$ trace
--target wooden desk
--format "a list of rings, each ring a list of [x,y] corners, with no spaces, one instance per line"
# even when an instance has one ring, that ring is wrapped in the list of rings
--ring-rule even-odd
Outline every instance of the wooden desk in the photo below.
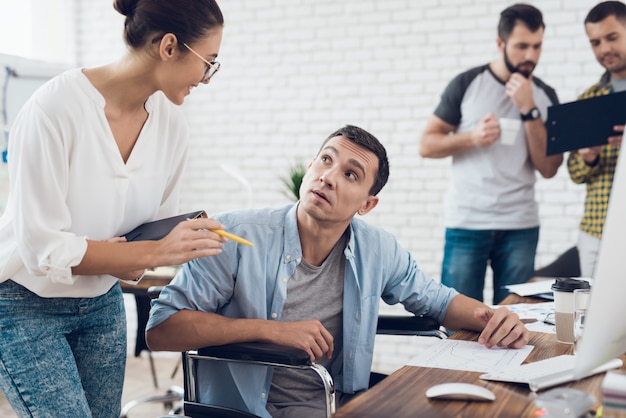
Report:
[[[376,417],[413,418],[417,416],[426,417],[507,417],[513,418],[534,417],[535,408],[534,400],[537,395],[530,391],[527,385],[485,381],[478,378],[483,373],[410,366],[404,366],[375,386],[337,410],[332,418],[361,418]],[[448,382],[465,382],[481,385],[493,391],[497,399],[492,402],[476,402],[441,400],[429,400],[425,394],[426,390],[433,385]],[[525,362],[532,362],[563,354],[572,354],[574,346],[558,343],[554,334],[548,334],[531,332],[529,344],[535,346]],[[599,407],[600,401],[600,385],[604,373],[561,386],[588,391],[595,396]],[[479,334],[474,332],[461,331],[453,334],[451,339],[476,341]],[[502,304],[531,303],[539,301],[533,298],[523,298],[516,295],[509,295]],[[626,372],[626,365],[620,370]],[[622,358],[626,364],[626,354]]]

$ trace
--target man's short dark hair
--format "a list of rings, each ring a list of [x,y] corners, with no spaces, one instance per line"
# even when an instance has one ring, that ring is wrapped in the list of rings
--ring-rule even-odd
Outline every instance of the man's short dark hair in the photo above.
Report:
[[[389,175],[389,165],[386,150],[379,140],[371,134],[361,128],[351,125],[346,125],[328,136],[320,148],[320,151],[324,148],[325,144],[331,139],[338,136],[342,136],[354,143],[374,153],[378,159],[378,171],[374,183],[370,189],[369,194],[374,195],[379,193],[387,182]]]
[[[519,3],[511,6],[502,11],[500,15],[500,20],[498,26],[498,34],[499,38],[506,42],[510,36],[514,28],[518,22],[522,23],[533,33],[540,29],[546,29],[541,11],[532,5]]]
[[[585,19],[584,23],[597,23],[605,19],[610,16],[614,16],[621,24],[626,26],[626,5],[619,1],[607,1],[599,3],[590,10]]]

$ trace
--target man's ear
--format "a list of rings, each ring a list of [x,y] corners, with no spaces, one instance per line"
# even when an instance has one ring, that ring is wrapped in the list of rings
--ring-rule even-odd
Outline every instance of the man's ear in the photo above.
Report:
[[[168,60],[174,57],[177,50],[178,45],[178,41],[175,35],[171,33],[166,33],[162,38],[159,44],[159,54],[162,60]]]
[[[505,44],[504,40],[501,39],[503,38],[497,37],[497,41],[496,39],[498,50],[500,50],[501,51]]]
[[[357,212],[360,216],[363,216],[368,213],[377,206],[379,200],[378,196],[370,195],[362,205]]]

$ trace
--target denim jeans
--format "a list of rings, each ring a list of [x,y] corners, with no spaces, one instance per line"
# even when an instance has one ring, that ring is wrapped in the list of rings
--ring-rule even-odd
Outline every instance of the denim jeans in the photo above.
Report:
[[[126,359],[126,324],[123,298],[120,286],[116,284],[107,294],[93,298],[42,298],[10,280],[0,284],[0,387],[19,417],[42,417],[119,418]]]
[[[448,286],[453,287],[463,294],[482,301],[486,269],[489,262],[493,272],[494,305],[500,302],[510,293],[503,286],[525,282],[534,275],[534,263],[539,234],[539,226],[534,228],[515,230],[471,230],[447,228],[445,237],[446,241],[442,269],[442,283]]]

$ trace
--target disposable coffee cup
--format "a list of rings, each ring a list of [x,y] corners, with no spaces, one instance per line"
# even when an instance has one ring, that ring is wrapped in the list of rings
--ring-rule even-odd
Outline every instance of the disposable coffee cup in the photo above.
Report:
[[[557,278],[551,287],[554,296],[556,333],[557,341],[561,343],[570,344],[574,344],[574,289],[586,289],[590,288],[589,282],[572,278]]]
[[[586,288],[584,289],[575,289],[573,293],[574,295],[574,319],[573,317],[574,325],[574,353],[577,354],[581,341],[583,337],[587,314],[591,298],[591,289]]]
[[[506,145],[513,145],[516,139],[521,128],[522,124],[520,119],[502,118],[499,119],[500,135],[500,140],[501,144]]]

